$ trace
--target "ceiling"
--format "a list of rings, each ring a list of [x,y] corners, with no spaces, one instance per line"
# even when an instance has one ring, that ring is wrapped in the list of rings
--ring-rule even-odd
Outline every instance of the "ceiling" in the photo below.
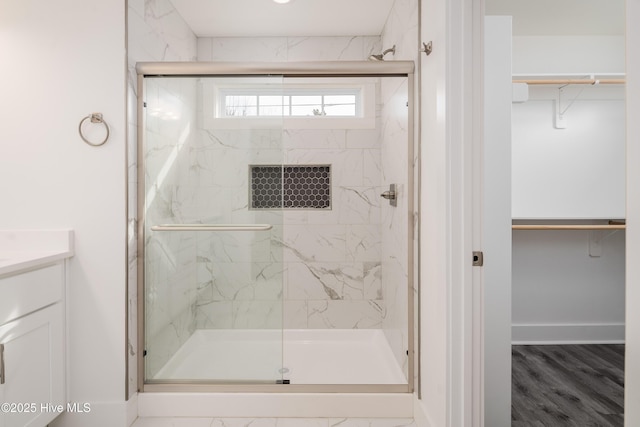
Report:
[[[513,34],[517,36],[531,36],[554,35],[562,36],[579,35],[624,35],[625,28],[624,21],[625,14],[624,5],[624,0],[486,0],[486,15],[508,15],[513,16]]]
[[[198,37],[258,37],[281,36],[333,36],[380,35],[383,29],[395,0],[292,0],[287,4],[278,4],[270,0],[171,0],[174,6]],[[513,15],[513,32],[515,36],[567,35],[624,35],[624,0],[486,0],[486,15]]]
[[[198,37],[257,37],[280,36],[365,36],[381,34],[395,0],[293,0],[287,4],[278,4],[270,0],[171,0],[173,5]]]

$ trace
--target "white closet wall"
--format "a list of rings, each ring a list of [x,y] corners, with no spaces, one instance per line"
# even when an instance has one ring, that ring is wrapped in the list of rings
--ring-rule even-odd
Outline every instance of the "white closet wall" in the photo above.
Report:
[[[556,129],[555,124],[557,86],[530,87],[529,101],[513,105],[513,217],[520,220],[602,220],[624,218],[625,169],[624,128],[624,85],[604,87],[572,86],[564,88],[560,108],[566,111],[566,129]],[[513,231],[512,338],[515,343],[620,342],[624,339],[624,231],[527,231]],[[590,36],[538,37],[514,37],[513,68],[514,75],[587,76],[592,73],[615,75],[624,73],[624,38],[616,36]]]

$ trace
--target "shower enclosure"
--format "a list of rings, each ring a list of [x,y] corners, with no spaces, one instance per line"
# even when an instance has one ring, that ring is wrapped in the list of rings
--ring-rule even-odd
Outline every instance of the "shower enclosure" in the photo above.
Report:
[[[139,382],[141,390],[412,392],[414,360],[414,227],[413,62],[291,63],[278,64],[138,63],[138,158]]]

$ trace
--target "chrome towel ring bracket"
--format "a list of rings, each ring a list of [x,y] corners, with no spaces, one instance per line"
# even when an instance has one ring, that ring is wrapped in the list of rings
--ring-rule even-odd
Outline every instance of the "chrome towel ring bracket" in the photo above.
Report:
[[[83,141],[89,145],[94,146],[100,146],[106,143],[109,137],[110,132],[109,127],[106,122],[105,122],[101,113],[92,113],[82,119],[79,124],[78,129],[79,134]],[[95,143],[88,140],[83,133],[83,126],[86,120],[90,120],[91,123],[103,124],[106,130],[106,134],[104,138],[101,142]]]

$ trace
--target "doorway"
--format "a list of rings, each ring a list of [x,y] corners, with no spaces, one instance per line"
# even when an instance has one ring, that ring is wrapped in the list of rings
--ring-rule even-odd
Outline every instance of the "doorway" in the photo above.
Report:
[[[581,32],[565,23],[555,35],[550,32],[559,16],[566,16],[556,11],[547,19],[533,14],[544,10],[526,11],[517,3],[508,4],[496,1],[487,3],[487,14],[513,16],[513,80],[525,80],[527,95],[514,93],[512,137],[512,149],[511,208],[513,274],[508,288],[513,297],[509,315],[509,343],[527,345],[528,349],[543,345],[535,356],[542,360],[553,360],[545,355],[552,345],[562,345],[558,350],[573,349],[565,345],[610,345],[612,350],[624,342],[625,270],[625,230],[624,85],[618,81],[624,79],[624,4],[606,4],[593,15],[586,13],[586,19],[602,20],[607,29],[592,22],[582,22],[591,33]],[[503,400],[495,414],[487,409],[485,421],[492,425],[509,425]],[[609,44],[606,48],[586,54],[580,45],[588,40],[592,48],[596,43]],[[485,390],[486,408],[503,398]],[[618,425],[622,418],[615,408],[610,411],[611,425]],[[622,362],[617,351],[612,351],[610,361],[618,370]],[[575,350],[601,351],[599,347],[576,347]],[[514,361],[522,355],[520,348],[514,351]],[[599,190],[598,185],[610,180],[605,189]],[[612,376],[620,386],[620,373]],[[555,358],[569,357],[557,351]],[[492,349],[487,349],[488,364]]]

